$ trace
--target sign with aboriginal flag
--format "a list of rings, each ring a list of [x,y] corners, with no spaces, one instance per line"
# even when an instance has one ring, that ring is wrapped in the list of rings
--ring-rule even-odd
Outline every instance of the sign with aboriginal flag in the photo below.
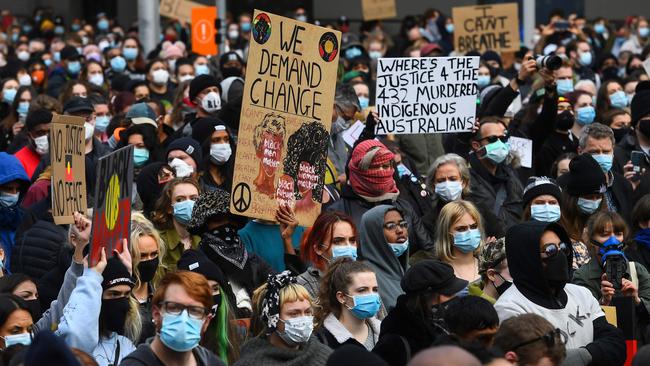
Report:
[[[100,260],[102,247],[106,249],[107,258],[113,256],[113,250],[122,251],[122,239],[129,239],[130,235],[131,204],[133,180],[133,146],[129,145],[99,159],[97,167],[97,178],[95,188],[95,204],[93,212],[90,257],[90,266],[94,266]]]
[[[85,171],[85,136],[84,119],[80,117],[64,115],[54,115],[50,132],[50,153],[52,173],[51,185],[52,207],[52,214],[56,225],[70,224],[74,223],[73,213],[76,211],[86,213],[87,205]]]
[[[310,226],[320,213],[326,167],[330,125],[336,85],[341,36],[340,32],[287,18],[255,9],[241,112],[241,120],[230,209],[232,213],[260,219],[275,220],[275,214],[279,204],[293,207],[300,225]]]

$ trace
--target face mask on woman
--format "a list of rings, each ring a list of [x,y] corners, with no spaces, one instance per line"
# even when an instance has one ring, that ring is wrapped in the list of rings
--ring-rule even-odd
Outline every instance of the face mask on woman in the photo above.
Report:
[[[134,148],[134,164],[136,167],[140,167],[144,165],[149,159],[149,151],[145,148]]]
[[[610,103],[613,108],[621,109],[627,106],[628,102],[627,96],[626,95],[624,91],[620,90],[609,96],[610,100]]]
[[[102,299],[102,303],[100,315],[105,329],[121,334],[123,333],[126,319],[130,308],[129,299],[128,297],[119,297],[121,298],[109,299]]]
[[[596,114],[595,111],[594,107],[590,106],[583,106],[585,107],[578,108],[576,111],[576,122],[582,126],[587,125],[593,123]]]
[[[435,193],[441,198],[445,201],[448,202],[454,201],[460,198],[462,193],[462,183],[459,181],[443,181],[445,182],[435,183]]]
[[[338,258],[341,257],[349,257],[356,261],[357,257],[357,247],[350,245],[333,245],[332,248],[332,259]]]
[[[229,143],[219,143],[217,144],[211,144],[210,151],[210,159],[214,164],[218,165],[222,165],[228,161],[232,153],[232,149]]]
[[[186,225],[190,221],[192,216],[192,212],[195,202],[194,200],[184,200],[186,201],[176,202],[173,206],[173,214],[174,218],[182,224]]]
[[[276,331],[276,332],[281,339],[290,346],[293,346],[306,343],[309,339],[313,331],[313,316],[303,316],[284,320],[280,319],[280,321],[284,323],[284,332]]]
[[[559,220],[561,216],[560,206],[555,204],[532,204],[531,207],[531,216],[534,220],[538,221],[547,222],[555,222]]]
[[[403,255],[406,251],[408,248],[409,242],[408,240],[403,243],[388,243],[392,251],[396,257],[399,257]]]
[[[353,315],[359,319],[366,319],[375,316],[381,306],[381,301],[378,293],[373,293],[369,294],[351,296],[346,294],[346,296],[353,298],[353,308],[348,308],[352,313]]]
[[[0,206],[5,207],[12,207],[16,205],[19,199],[19,193],[13,194],[4,192],[0,192]]]
[[[470,253],[477,249],[480,244],[481,240],[481,234],[479,229],[472,229],[461,232],[458,232],[453,234],[454,241],[453,245],[463,253]]]
[[[579,197],[577,203],[578,208],[581,212],[585,214],[590,215],[596,212],[600,206],[602,199],[592,200]]]
[[[30,345],[32,341],[32,337],[31,333],[22,333],[20,334],[8,335],[4,337],[2,337],[4,340],[5,345],[5,349],[8,348],[13,345],[20,344],[25,345],[23,346],[28,346]]]
[[[159,265],[159,258],[157,257],[152,259],[144,261],[139,262],[137,267],[138,267],[139,276],[141,282],[146,283],[150,282],[154,277],[156,273],[157,269]]]
[[[13,99],[14,100],[17,93],[17,89],[4,89],[3,92],[3,101],[8,104],[9,104],[13,103]]]
[[[104,133],[106,130],[110,122],[110,117],[106,115],[102,115],[104,116],[97,116],[95,122],[95,129],[96,129],[100,132]]]

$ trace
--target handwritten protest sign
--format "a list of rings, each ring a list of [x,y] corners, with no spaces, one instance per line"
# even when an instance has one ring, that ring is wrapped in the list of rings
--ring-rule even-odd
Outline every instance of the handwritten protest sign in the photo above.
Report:
[[[161,16],[163,16],[179,20],[186,23],[191,23],[192,19],[192,8],[197,7],[203,7],[204,5],[200,3],[192,1],[186,0],[161,0],[160,5],[159,12]]]
[[[196,7],[191,10],[192,22],[192,51],[195,53],[206,56],[217,54],[218,51],[215,37],[216,36],[215,21],[217,14],[217,8],[213,6],[211,7]]]
[[[361,0],[363,19],[365,21],[394,18],[397,16],[396,5],[396,0]]]
[[[455,50],[461,54],[474,50],[481,52],[492,50],[497,52],[518,51],[520,47],[518,10],[518,3],[509,3],[505,4],[456,7],[452,8],[452,17],[455,25],[454,38]]]
[[[300,225],[310,226],[320,212],[331,121],[332,107],[334,99],[340,44],[340,32],[293,20],[255,9],[242,105],[241,120],[230,211],[234,213],[273,221],[279,204],[293,206]]]
[[[382,58],[378,60],[376,99],[377,109],[380,119],[377,123],[376,135],[396,134],[442,133],[470,131],[475,122],[476,101],[478,90],[476,83],[480,57],[438,57],[436,58]]]
[[[52,171],[51,187],[52,199],[52,211],[54,222],[58,225],[74,223],[73,213],[76,211],[85,213],[87,208],[85,169],[85,137],[84,118],[65,115],[54,115],[50,132],[50,152]]]
[[[517,153],[521,160],[521,165],[526,168],[532,168],[532,164],[533,144],[532,140],[513,136],[508,139],[508,143],[510,147],[510,150]]]
[[[112,256],[114,250],[122,251],[122,239],[128,239],[130,235],[131,204],[133,180],[133,145],[129,145],[99,159],[97,166],[97,177],[95,189],[95,203],[92,221],[91,248],[90,254],[91,266],[95,265],[100,258],[102,248],[106,248],[107,258]]]

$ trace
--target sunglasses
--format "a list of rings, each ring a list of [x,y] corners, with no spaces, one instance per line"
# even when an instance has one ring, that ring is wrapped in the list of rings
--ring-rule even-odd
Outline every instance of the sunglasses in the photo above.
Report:
[[[553,257],[559,253],[560,251],[564,253],[566,256],[570,255],[570,250],[566,243],[560,242],[562,243],[548,243],[543,245],[541,253],[545,255],[545,258],[549,258]]]
[[[481,141],[486,140],[490,143],[493,143],[498,141],[499,140],[504,143],[508,142],[509,136],[505,135],[501,135],[503,136],[491,136],[485,137],[480,139]]]
[[[516,345],[517,346],[512,347],[511,351],[515,351],[516,349],[536,342],[543,341],[548,348],[553,348],[556,344],[558,345],[562,344],[563,346],[567,341],[567,337],[565,333],[557,328],[541,336],[521,343]]]
[[[390,231],[392,231],[396,230],[398,226],[403,229],[407,229],[408,228],[408,224],[407,221],[403,220],[397,223],[393,222],[391,222],[384,224],[384,228]]]

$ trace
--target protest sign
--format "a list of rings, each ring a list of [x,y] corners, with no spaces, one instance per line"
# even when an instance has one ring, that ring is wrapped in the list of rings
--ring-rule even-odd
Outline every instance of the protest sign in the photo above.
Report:
[[[462,132],[471,131],[474,124],[478,89],[476,82],[478,74],[479,57],[434,57],[432,58],[382,58],[378,60],[376,91],[376,108],[380,118],[375,129],[376,135]]]
[[[159,10],[160,15],[171,18],[180,20],[181,22],[190,23],[192,20],[192,8],[197,7],[203,7],[204,5],[200,3],[192,1],[186,0],[161,0]]]
[[[217,11],[216,7],[213,6],[209,7],[196,7],[191,10],[192,20],[192,50],[193,52],[201,55],[208,56],[217,54],[216,33],[215,24],[215,20],[217,16]]]
[[[363,19],[365,21],[394,18],[397,16],[396,5],[396,0],[361,0]]]
[[[102,248],[106,248],[107,259],[112,256],[114,250],[122,251],[122,239],[129,239],[130,232],[131,205],[133,181],[133,145],[129,145],[99,159],[97,166],[97,175],[94,198],[95,202],[92,223],[90,258],[91,266],[95,265],[100,258]]]
[[[456,7],[452,8],[452,18],[455,26],[454,35],[455,51],[461,54],[474,50],[481,52],[492,50],[497,52],[518,51],[520,47],[518,10],[518,3]]]
[[[238,145],[234,173],[230,212],[250,217],[272,220],[279,205],[293,206],[300,225],[310,226],[319,214],[321,205],[330,129],[336,82],[340,44],[340,32],[301,22],[255,9],[242,105]]]
[[[343,139],[349,147],[353,147],[355,143],[358,139],[365,128],[365,124],[361,121],[357,120],[354,124],[344,131],[342,134]]]
[[[510,147],[510,150],[517,153],[521,160],[521,166],[527,168],[532,168],[532,156],[533,144],[532,140],[513,136],[508,138],[508,143]]]
[[[56,225],[70,224],[74,223],[73,213],[76,211],[86,213],[87,205],[85,171],[85,137],[84,118],[65,115],[54,115],[50,132],[50,153],[52,172],[51,184],[52,206],[52,214]]]

